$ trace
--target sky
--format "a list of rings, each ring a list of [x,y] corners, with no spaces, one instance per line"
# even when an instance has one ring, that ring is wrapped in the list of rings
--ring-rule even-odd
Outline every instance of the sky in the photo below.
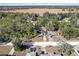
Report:
[[[26,6],[31,5],[29,6],[38,5],[56,5],[54,6],[58,5],[56,6],[62,6],[60,5],[64,6],[62,5],[67,6],[79,6],[79,4],[77,3],[0,3],[0,6]]]
[[[67,5],[65,6],[70,5],[79,5],[79,0],[0,0],[0,6],[17,6],[30,5]]]
[[[79,1],[79,0],[0,0],[0,3],[78,3]]]

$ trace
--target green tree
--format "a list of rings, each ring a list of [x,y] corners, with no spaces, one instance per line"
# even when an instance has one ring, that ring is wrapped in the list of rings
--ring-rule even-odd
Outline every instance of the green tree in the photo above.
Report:
[[[38,19],[38,15],[33,13],[29,15],[31,16],[30,17],[32,21],[37,21]]]
[[[60,48],[60,50],[61,52],[66,54],[69,55],[70,55],[75,52],[72,45],[69,44],[62,41],[63,42],[59,42],[59,44],[58,44]]]
[[[72,38],[74,38],[78,37],[79,33],[78,29],[74,28],[72,24],[69,22],[62,22],[60,25],[60,30],[59,30],[64,37],[68,40]]]
[[[57,19],[53,19],[49,21],[46,27],[47,27],[48,30],[53,31],[58,31],[59,29],[59,23]]]
[[[22,41],[18,39],[12,41],[15,51],[21,51],[22,50],[21,45],[22,47],[21,43]]]

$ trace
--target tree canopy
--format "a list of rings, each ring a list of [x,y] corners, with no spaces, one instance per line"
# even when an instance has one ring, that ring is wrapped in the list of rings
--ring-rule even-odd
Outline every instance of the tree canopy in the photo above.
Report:
[[[0,13],[0,38],[7,39],[13,39],[15,37],[20,38],[18,39],[23,38],[24,38],[28,39],[33,37],[36,33],[35,34],[34,30],[39,29],[42,27],[44,27],[49,31],[59,31],[61,34],[62,35],[67,39],[69,39],[74,38],[79,36],[79,23],[78,25],[79,21],[79,14],[77,13],[78,14],[72,13],[57,13],[59,14],[50,13],[46,12],[48,13],[44,13],[43,16],[37,15],[39,14],[36,14],[32,13],[34,14],[24,13]],[[66,19],[64,18],[68,18],[68,22],[62,20]]]

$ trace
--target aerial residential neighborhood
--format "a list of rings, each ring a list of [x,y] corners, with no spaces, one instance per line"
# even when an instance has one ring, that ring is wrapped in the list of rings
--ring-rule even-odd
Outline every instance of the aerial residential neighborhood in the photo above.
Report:
[[[57,6],[59,7],[55,6],[0,6],[0,56],[79,56],[79,6]]]

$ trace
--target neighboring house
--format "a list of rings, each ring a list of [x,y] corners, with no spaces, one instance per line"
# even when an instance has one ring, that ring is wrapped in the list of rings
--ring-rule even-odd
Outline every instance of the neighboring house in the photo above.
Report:
[[[15,51],[15,55],[18,56],[26,56],[27,52],[27,50],[22,50],[24,51]]]
[[[61,52],[59,47],[57,46],[46,46],[45,49],[46,49],[46,53],[50,56],[65,56],[67,55]]]
[[[44,35],[43,38],[43,42],[46,42],[51,41],[49,42],[54,41],[59,41],[60,40],[59,33],[60,32],[54,31],[48,31],[47,35]]]
[[[48,35],[56,36],[59,35],[59,32],[55,31],[48,31]]]
[[[48,37],[48,41],[51,41],[49,42],[54,41],[59,41],[65,39],[63,36],[62,37],[58,31],[48,31],[47,35]]]
[[[65,18],[61,21],[58,22],[70,22],[69,19],[71,18]]]
[[[12,46],[0,46],[0,56],[6,56],[10,55],[10,56],[14,55],[14,51],[15,52]]]
[[[64,18],[63,21],[65,22],[69,22],[69,19],[71,18]]]

